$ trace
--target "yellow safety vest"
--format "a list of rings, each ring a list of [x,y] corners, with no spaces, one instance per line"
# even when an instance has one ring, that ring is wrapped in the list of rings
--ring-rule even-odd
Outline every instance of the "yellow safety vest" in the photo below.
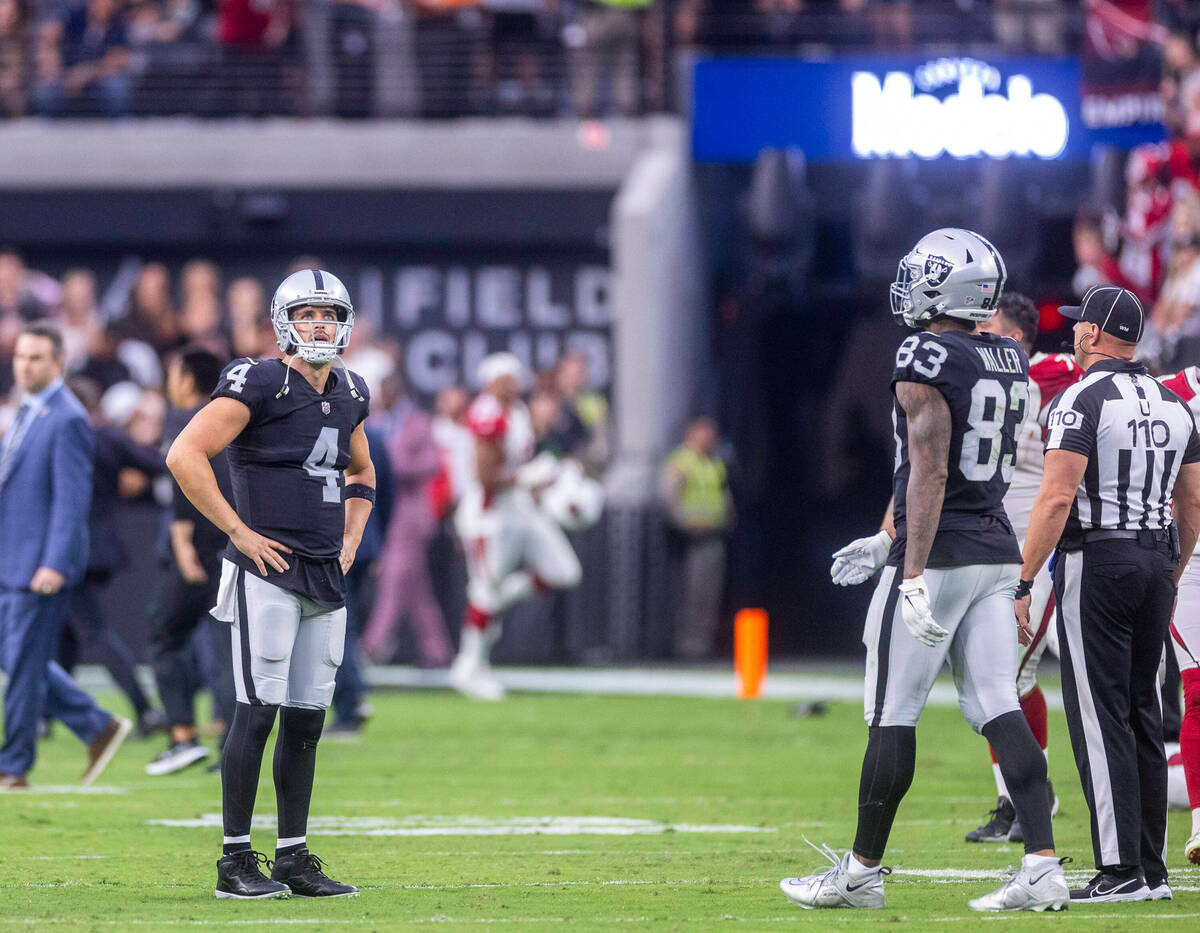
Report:
[[[686,446],[682,446],[675,451],[668,460],[669,465],[683,475],[685,480],[681,496],[681,509],[688,518],[714,528],[723,528],[728,520],[726,488],[726,471],[721,459],[700,456]]]

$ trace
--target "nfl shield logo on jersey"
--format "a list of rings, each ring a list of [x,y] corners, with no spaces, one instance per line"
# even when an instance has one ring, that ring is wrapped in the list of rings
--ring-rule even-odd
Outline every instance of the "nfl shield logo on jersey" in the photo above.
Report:
[[[331,408],[330,403],[326,401],[322,401],[321,405],[322,413],[326,415],[330,413]]]

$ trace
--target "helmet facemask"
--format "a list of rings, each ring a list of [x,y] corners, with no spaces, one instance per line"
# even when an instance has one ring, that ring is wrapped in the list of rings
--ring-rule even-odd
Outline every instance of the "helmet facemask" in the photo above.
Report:
[[[347,349],[354,321],[354,309],[335,304],[326,304],[305,300],[295,304],[278,308],[273,315],[273,324],[277,340],[283,352],[297,356],[314,365],[322,365],[330,362]],[[293,321],[291,317],[293,311],[304,306],[333,307],[337,314],[337,322],[305,321]],[[334,339],[330,342],[306,340],[297,325],[305,325],[303,329],[312,335],[309,325],[332,322],[335,328]]]

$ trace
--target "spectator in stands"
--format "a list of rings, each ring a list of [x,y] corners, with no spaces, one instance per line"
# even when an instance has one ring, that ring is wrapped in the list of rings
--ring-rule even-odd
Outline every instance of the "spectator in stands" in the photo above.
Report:
[[[639,113],[641,103],[640,78],[644,15],[654,0],[585,0],[575,29],[567,34],[573,36],[572,77],[575,114],[581,117],[596,117],[613,112],[623,115]]]
[[[131,84],[126,21],[119,10],[117,0],[87,0],[83,5],[70,7],[62,17],[44,24],[39,37],[38,74],[34,95],[38,113],[51,116],[63,116],[66,112],[90,115],[122,116],[129,112]]]
[[[1165,284],[1151,311],[1142,340],[1139,344],[1138,355],[1155,373],[1174,373],[1200,358],[1200,297],[1200,195],[1180,193],[1171,209],[1172,252]]]
[[[683,444],[670,455],[661,472],[661,490],[668,522],[680,537],[681,549],[674,603],[675,614],[674,645],[676,657],[692,660],[711,656],[719,626],[720,608],[725,576],[725,534],[733,523],[733,507],[724,464],[717,454],[718,433],[715,421],[706,417],[697,417],[688,422]]]
[[[246,115],[289,112],[295,107],[285,93],[287,64],[284,53],[293,30],[295,12],[292,0],[218,0],[217,29],[221,52],[215,101],[218,111]]]
[[[493,107],[497,112],[553,116],[559,105],[554,89],[544,80],[545,60],[555,47],[555,39],[559,26],[559,0],[483,0],[483,5],[491,14],[491,40],[488,44],[486,63],[488,83],[494,90]]]
[[[866,16],[876,46],[884,49],[905,48],[912,45],[913,38],[913,16],[911,3],[907,0],[838,0],[839,6],[844,13]]]
[[[82,268],[72,268],[64,274],[61,281],[61,302],[54,315],[64,339],[66,366],[68,372],[75,372],[93,351],[93,338],[103,330],[97,303],[97,288],[95,276],[90,270]],[[104,388],[112,383],[99,380]]]
[[[1073,245],[1077,267],[1072,283],[1073,290],[1081,297],[1091,287],[1098,284],[1120,284],[1124,287],[1125,281],[1116,260],[1107,244],[1105,229],[1107,219],[1101,211],[1091,208],[1084,208],[1077,213],[1073,228]],[[1110,225],[1114,226],[1120,223],[1113,217]]]
[[[181,338],[177,311],[172,302],[170,290],[170,275],[165,265],[157,262],[150,262],[142,267],[135,282],[127,312],[116,324],[117,331],[122,337],[136,339],[147,343],[161,354],[179,345]]]
[[[22,117],[28,109],[26,89],[26,67],[28,56],[27,15],[21,0],[0,0],[0,117]]]
[[[203,346],[219,356],[227,357],[229,352],[223,328],[222,310],[218,296],[214,293],[206,291],[196,291],[187,297],[181,309],[179,322],[182,333],[187,342]]]
[[[226,295],[227,323],[231,337],[233,357],[259,358],[275,355],[278,349],[270,319],[266,312],[266,297],[262,284],[254,277],[245,276],[235,279],[229,284]]]
[[[1200,74],[1200,60],[1195,43],[1195,34],[1173,30],[1167,37],[1163,52],[1163,72],[1160,87],[1164,108],[1163,122],[1170,137],[1178,137],[1184,133],[1189,102],[1194,99]]]
[[[563,417],[562,403],[555,393],[544,391],[534,391],[528,402],[528,406],[535,445],[535,454],[548,453],[557,458],[564,456],[564,447],[565,435],[560,429]]]
[[[50,277],[27,268],[20,253],[13,247],[0,246],[0,364],[4,365],[6,372],[0,372],[0,393],[8,390],[11,377],[11,355],[17,337],[24,324],[40,317],[48,316],[60,302],[60,289],[57,282]]]
[[[1034,52],[1044,55],[1054,55],[1063,53],[1063,12],[1060,0],[994,0],[993,25],[996,38],[1008,51],[1023,54]]]

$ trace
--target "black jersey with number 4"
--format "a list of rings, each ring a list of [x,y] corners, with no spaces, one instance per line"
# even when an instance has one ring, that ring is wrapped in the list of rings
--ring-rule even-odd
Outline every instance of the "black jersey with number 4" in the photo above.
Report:
[[[363,379],[331,365],[324,393],[320,393],[301,375],[293,371],[283,392],[288,369],[282,360],[241,358],[227,365],[212,396],[238,400],[250,409],[249,423],[227,448],[235,508],[240,518],[252,529],[293,549],[285,558],[292,568],[284,573],[268,570],[267,580],[324,604],[340,604],[344,599],[344,584],[339,563],[346,514],[343,502],[344,471],[350,461],[350,435],[368,414],[369,398]],[[230,544],[225,556],[250,572],[258,573],[255,564]]]
[[[1028,405],[1028,359],[1022,346],[1010,338],[990,334],[951,330],[936,334],[924,332],[910,335],[899,346],[892,382],[893,394],[899,381],[933,385],[945,399],[951,414],[951,431],[945,492],[937,531],[926,566],[940,568],[978,564],[1020,563],[1020,550],[1002,502],[1014,470],[1017,435]],[[910,472],[907,417],[898,399],[894,399],[895,449],[894,480],[894,517],[897,535],[887,562],[892,566],[903,566],[906,535],[906,498]]]

